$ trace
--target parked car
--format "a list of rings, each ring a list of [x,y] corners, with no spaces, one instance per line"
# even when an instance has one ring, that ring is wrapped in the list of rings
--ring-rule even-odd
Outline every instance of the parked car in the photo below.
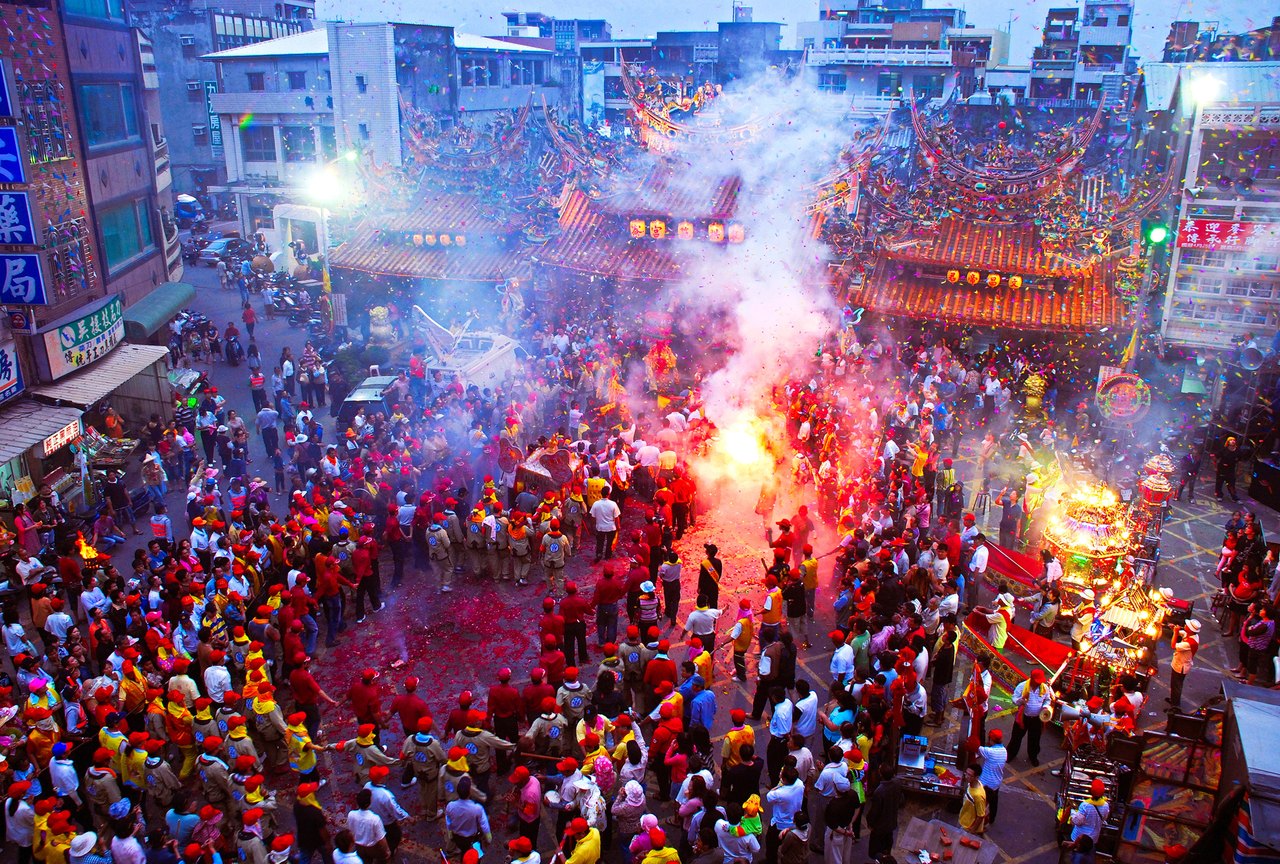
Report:
[[[199,262],[211,267],[215,266],[219,260],[230,261],[236,259],[252,256],[254,250],[252,244],[242,239],[236,238],[220,238],[210,242],[208,246],[200,251]]]

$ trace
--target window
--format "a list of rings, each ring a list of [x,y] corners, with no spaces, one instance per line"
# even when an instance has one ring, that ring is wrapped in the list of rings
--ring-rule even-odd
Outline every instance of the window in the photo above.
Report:
[[[322,126],[320,129],[320,144],[323,157],[326,161],[334,159],[337,155],[336,134],[335,127],[329,126]]]
[[[1243,321],[1243,309],[1240,307],[1223,307],[1218,310],[1218,320],[1224,322],[1239,322]]]
[[[202,102],[204,98],[203,93],[203,84],[199,81],[186,81],[189,102]]]
[[[64,7],[67,14],[99,18],[120,19],[124,18],[123,0],[66,0]]]
[[[208,143],[208,132],[206,124],[192,124],[193,141],[196,146],[206,146]]]
[[[281,132],[282,144],[286,162],[316,162],[316,142],[314,130],[309,126],[281,126]]]
[[[114,270],[155,247],[148,215],[149,205],[148,199],[138,199],[99,212],[99,229],[109,270]]]
[[[1211,267],[1227,267],[1227,252],[1220,250],[1205,250],[1190,249],[1181,251],[1181,264]]]
[[[265,86],[264,73],[258,72],[245,73],[247,77],[248,89],[251,91],[265,91]]]
[[[803,41],[803,48],[806,49],[813,48],[815,44],[815,38],[804,38]]]
[[[479,88],[486,87],[501,87],[500,61],[496,59],[489,60],[469,59],[462,59],[462,86]]]
[[[358,126],[360,138],[366,141],[370,140],[370,132],[368,124],[362,123]]]
[[[289,88],[291,91],[304,90],[306,87],[306,75],[305,71],[290,71],[288,74]]]
[[[276,162],[276,155],[274,133],[274,128],[270,126],[242,126],[240,130],[244,161],[249,162]]]
[[[1268,313],[1266,309],[1258,306],[1248,306],[1244,311],[1244,323],[1254,325],[1266,325],[1268,322]]]
[[[932,99],[940,99],[943,94],[943,76],[939,74],[916,74],[912,80],[912,89],[914,95]]]
[[[545,69],[545,61],[539,60],[512,60],[510,66],[510,83],[514,86],[540,86],[544,83]]]
[[[1117,16],[1116,26],[1123,27],[1129,26],[1130,15],[1121,14]]]
[[[80,96],[83,124],[86,131],[89,147],[97,147],[139,138],[133,85],[110,83],[109,84],[80,85]]]
[[[355,80],[358,93],[363,94],[367,92],[367,83],[365,75],[356,75]]]
[[[847,76],[842,72],[820,72],[818,86],[820,91],[831,93],[842,94],[846,91],[847,83]]]
[[[901,95],[902,91],[902,77],[900,72],[882,72],[878,74],[877,91],[878,95],[884,96],[897,97]]]

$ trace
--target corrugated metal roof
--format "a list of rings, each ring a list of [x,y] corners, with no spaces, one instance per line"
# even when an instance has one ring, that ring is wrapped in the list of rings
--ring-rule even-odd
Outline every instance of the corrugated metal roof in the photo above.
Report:
[[[33,395],[49,401],[54,400],[83,407],[93,404],[108,395],[123,383],[161,359],[168,357],[168,349],[162,346],[122,343],[105,357],[87,368],[71,374],[54,383],[33,388]]]
[[[320,56],[329,54],[327,28],[320,27],[312,30],[229,49],[205,55],[200,59],[217,61],[282,56]]]
[[[8,461],[78,419],[83,413],[80,409],[69,407],[57,407],[41,404],[28,399],[21,399],[17,402],[0,407],[0,462]]]
[[[1275,103],[1280,102],[1280,61],[1242,61],[1238,62],[1164,63],[1146,63],[1143,67],[1149,110],[1171,110],[1174,93],[1178,95],[1178,107],[1182,116],[1189,117],[1194,114],[1197,91],[1196,82],[1207,79],[1216,82],[1208,89],[1215,95],[1207,101],[1213,104],[1240,105]]]
[[[515,228],[505,212],[484,205],[476,196],[456,193],[438,193],[424,198],[412,212],[382,220],[377,227],[391,231],[411,231],[421,233],[436,233],[443,231],[462,233],[504,233]]]
[[[330,266],[388,275],[429,279],[469,281],[499,281],[512,277],[527,280],[531,274],[527,248],[505,249],[491,249],[468,247],[464,250],[406,245],[398,240],[383,239],[382,232],[377,229],[365,227],[358,230],[353,238],[330,253]]]
[[[882,258],[863,288],[854,291],[849,304],[886,314],[958,324],[981,326],[1015,327],[1026,330],[1052,330],[1093,331],[1123,323],[1125,316],[1123,306],[1108,288],[1106,277],[1096,276],[1065,291],[975,287],[941,283],[935,278],[905,274],[891,279],[887,260]]]
[[[609,240],[588,229],[580,228],[560,235],[536,253],[534,260],[540,263],[581,272],[632,279],[675,279],[681,276],[680,265],[673,256],[651,245],[649,241]]]
[[[1147,109],[1153,111],[1166,111],[1170,109],[1178,78],[1179,64],[1165,63],[1145,63],[1142,68],[1143,76],[1143,83],[1146,93]]]
[[[554,54],[552,50],[469,34],[454,32],[454,44],[458,50],[483,50],[518,53],[533,53],[547,55]]]

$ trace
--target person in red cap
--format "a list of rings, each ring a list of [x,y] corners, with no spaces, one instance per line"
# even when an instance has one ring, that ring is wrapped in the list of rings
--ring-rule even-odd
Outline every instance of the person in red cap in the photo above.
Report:
[[[35,836],[35,810],[26,799],[32,786],[31,782],[21,781],[10,784],[7,791],[7,797],[3,804],[7,834],[7,841],[15,845],[19,864],[28,864],[32,859],[32,852]]]
[[[403,683],[405,692],[396,696],[390,705],[389,713],[400,717],[403,731],[406,737],[415,734],[418,728],[418,722],[421,717],[430,717],[431,713],[427,705],[417,693],[419,679],[413,676],[408,676]],[[414,772],[412,764],[406,764],[402,786],[406,788],[411,785]]]
[[[521,692],[521,701],[524,708],[526,722],[531,725],[539,714],[544,700],[550,696],[553,700],[557,690],[545,682],[545,671],[540,668],[535,668],[530,671],[530,683]]]
[[[498,673],[498,680],[489,690],[486,720],[497,737],[509,741],[519,741],[519,720],[523,708],[520,692],[510,685],[511,669],[503,667]],[[506,750],[498,750],[496,769],[501,773],[506,773],[510,768],[510,758]]]
[[[649,699],[646,705],[656,705],[659,700],[658,692],[663,682],[671,684],[673,688],[677,682],[677,666],[669,657],[670,644],[667,639],[658,640],[655,653],[646,665],[643,680],[648,687]]]
[[[413,768],[412,780],[402,783],[402,787],[417,784],[425,819],[437,819],[444,815],[439,805],[439,780],[441,768],[447,760],[441,741],[432,734],[433,721],[430,716],[419,717],[416,733],[406,737],[400,748],[400,759]]]
[[[579,594],[577,583],[569,580],[565,585],[566,596],[562,599],[560,605],[561,613],[564,617],[566,660],[567,665],[584,667],[589,663],[586,630],[586,618],[591,609],[591,603]]]
[[[483,728],[486,713],[473,709],[467,712],[466,726],[455,734],[452,745],[466,749],[469,768],[477,787],[487,798],[489,794],[489,779],[493,762],[493,750],[510,753],[516,751],[516,743],[501,738]]]
[[[563,640],[565,633],[565,620],[563,616],[555,611],[556,600],[551,597],[544,597],[542,603],[543,615],[539,622],[539,638],[540,644],[545,644],[546,637],[550,635],[554,636],[558,645]]]
[[[518,766],[508,778],[513,788],[512,792],[517,816],[517,829],[520,835],[519,839],[530,845],[537,840],[541,822],[542,798],[542,787],[539,778],[532,776],[528,768],[524,766]]]
[[[333,745],[329,749],[351,755],[353,759],[353,776],[358,786],[362,786],[369,780],[369,770],[376,765],[388,767],[395,765],[397,760],[385,752],[375,741],[376,727],[371,724],[361,724],[356,731],[356,737]]]
[[[451,737],[466,727],[468,714],[472,707],[473,701],[473,696],[470,690],[464,690],[459,694],[457,707],[450,710],[443,733],[447,737]]]
[[[557,859],[565,864],[597,864],[601,856],[601,839],[599,830],[590,826],[586,819],[579,817],[572,820],[566,827],[562,853],[558,854]]]
[[[1013,701],[1016,711],[1011,737],[1007,750],[1007,759],[1012,760],[1017,758],[1024,735],[1027,740],[1027,756],[1033,766],[1039,767],[1040,740],[1044,724],[1040,717],[1042,709],[1052,707],[1053,699],[1052,691],[1047,683],[1044,670],[1038,667],[1031,670],[1028,678],[1014,688]]]
[[[532,722],[527,734],[534,744],[534,752],[543,756],[561,757],[570,752],[570,737],[568,724],[564,716],[560,714],[555,698],[547,695],[541,702],[539,715]]]
[[[372,724],[379,734],[384,721],[382,713],[381,694],[375,682],[379,676],[376,670],[367,668],[362,671],[361,680],[355,683],[349,688],[347,696],[358,724]]]
[[[539,667],[543,669],[547,679],[547,683],[552,686],[553,690],[558,689],[564,679],[564,670],[567,665],[565,655],[560,649],[553,636],[549,635],[543,639],[544,650],[539,660]]]
[[[548,593],[553,594],[557,592],[556,580],[561,577],[565,567],[566,561],[572,551],[572,545],[569,537],[561,532],[559,520],[553,518],[550,522],[550,529],[542,538],[539,551],[547,581]]]

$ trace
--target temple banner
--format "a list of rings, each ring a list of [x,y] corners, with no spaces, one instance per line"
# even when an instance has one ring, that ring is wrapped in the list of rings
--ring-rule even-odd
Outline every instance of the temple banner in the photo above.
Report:
[[[1280,251],[1280,226],[1268,223],[1230,222],[1215,220],[1184,219],[1179,223],[1178,244],[1181,248],[1211,250],[1234,249],[1268,252]]]

